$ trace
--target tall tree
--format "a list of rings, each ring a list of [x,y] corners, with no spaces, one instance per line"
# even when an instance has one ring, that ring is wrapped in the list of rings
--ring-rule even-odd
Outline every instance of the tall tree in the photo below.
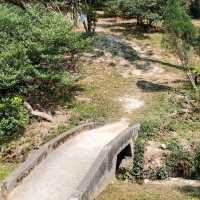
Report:
[[[192,47],[193,42],[195,39],[197,35],[197,31],[186,11],[185,7],[181,4],[181,0],[168,0],[167,6],[166,6],[163,25],[163,29],[165,30],[165,35],[163,39],[163,41],[166,47],[179,58],[183,67],[186,72],[188,77],[192,83],[193,87],[196,87],[192,76],[190,71],[189,62],[189,53]]]
[[[196,17],[200,18],[200,0],[194,0],[193,9],[195,17]]]

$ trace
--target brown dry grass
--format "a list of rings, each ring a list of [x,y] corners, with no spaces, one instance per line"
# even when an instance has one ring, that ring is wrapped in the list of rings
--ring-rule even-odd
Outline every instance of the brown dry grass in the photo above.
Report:
[[[105,191],[99,196],[98,200],[199,200],[200,198],[200,190],[198,187],[182,186],[184,187],[169,186],[167,187],[161,184],[155,185],[156,184],[151,184],[139,185],[134,183],[122,182],[114,180],[113,184],[109,185]]]

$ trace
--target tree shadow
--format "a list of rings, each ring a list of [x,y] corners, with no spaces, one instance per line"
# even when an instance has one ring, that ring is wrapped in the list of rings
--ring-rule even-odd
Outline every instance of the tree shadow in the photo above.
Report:
[[[143,80],[139,80],[141,81],[137,81],[136,86],[137,84],[137,87],[141,89],[145,92],[158,92],[170,90],[170,87],[162,84],[158,84]]]
[[[176,189],[182,193],[186,194],[192,198],[200,198],[200,187],[188,185],[187,186],[179,187]]]
[[[95,57],[101,57],[105,54],[99,53],[103,50],[102,49],[107,52],[111,53],[113,57],[121,57],[129,61],[129,62],[133,62],[139,59],[138,52],[130,45],[125,41],[120,39],[121,38],[116,38],[115,36],[109,35],[109,36],[104,34],[104,38],[103,36],[100,41],[95,44],[95,49],[98,49],[99,52],[97,53]]]
[[[150,68],[150,64],[152,63],[156,63],[170,67],[175,68],[182,70],[182,67],[179,65],[177,65],[160,60],[147,57],[141,57],[137,51],[127,42],[113,35],[106,35],[106,34],[101,32],[101,34],[105,37],[102,37],[100,41],[95,44],[95,49],[98,49],[98,53],[94,56],[97,58],[101,57],[104,55],[102,51],[103,50],[112,54],[112,56],[117,57],[115,56],[121,57],[129,61],[130,63],[135,64],[137,68],[142,70],[145,71],[149,70]],[[142,64],[138,64],[134,62],[136,61],[143,61],[146,63]],[[152,54],[152,52],[149,52],[149,54]]]
[[[137,38],[138,39],[142,40],[146,39],[150,39],[150,37],[147,33],[156,33],[161,32],[161,31],[150,28],[143,26],[138,26],[136,22],[137,21],[127,22],[117,22],[116,18],[112,18],[108,20],[105,21],[108,23],[99,23],[98,22],[97,27],[106,28],[110,29],[113,33],[121,33],[125,36],[129,36],[130,35]],[[113,55],[120,56],[119,54],[130,62],[132,62],[138,60],[144,61],[148,63],[156,63],[170,67],[171,67],[183,70],[182,69],[181,65],[177,65],[160,60],[152,58],[139,56],[138,52],[128,43],[124,42],[116,41],[116,37],[111,44],[109,41],[105,41],[105,46],[109,46],[110,48],[109,49],[111,50],[113,45],[113,49],[115,49],[115,51],[110,51]],[[120,51],[122,52],[116,52],[117,48],[117,46],[120,46]],[[139,69],[142,66],[138,66]],[[106,50],[108,50],[107,47]],[[114,34],[113,37],[114,39]]]
[[[146,62],[142,63],[137,63],[135,64],[136,68],[144,72],[149,71],[151,68],[152,70],[151,63],[149,62]]]
[[[66,106],[66,104],[74,100],[74,96],[78,93],[82,92],[84,90],[80,85],[76,84],[75,84],[68,87],[64,86],[55,88],[56,87],[51,88],[49,87],[45,87],[45,85],[39,90],[33,94],[26,97],[25,97],[28,102],[32,105],[33,109],[34,109],[46,112],[48,113],[49,112],[52,114],[54,114],[56,110],[60,107],[62,107]]]
[[[178,65],[177,65],[170,63],[155,59],[151,58],[143,57],[139,57],[139,60],[146,61],[154,63],[159,63],[157,64],[165,65],[169,67],[176,68],[182,70],[183,70],[182,66]]]
[[[121,33],[125,36],[133,36],[140,40],[143,40],[151,38],[146,34],[151,33],[156,33],[160,32],[153,27],[143,26],[138,26],[136,22],[116,22],[116,19],[112,19],[110,20],[105,22],[111,22],[107,24],[98,23],[97,26],[97,27],[110,29],[113,33]]]

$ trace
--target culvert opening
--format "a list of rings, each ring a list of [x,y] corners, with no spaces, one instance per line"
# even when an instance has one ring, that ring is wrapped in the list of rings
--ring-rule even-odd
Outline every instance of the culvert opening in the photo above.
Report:
[[[129,145],[128,145],[119,153],[117,157],[116,170],[116,176],[119,172],[120,166],[122,162],[122,160],[128,157],[132,157],[132,151],[130,143]]]

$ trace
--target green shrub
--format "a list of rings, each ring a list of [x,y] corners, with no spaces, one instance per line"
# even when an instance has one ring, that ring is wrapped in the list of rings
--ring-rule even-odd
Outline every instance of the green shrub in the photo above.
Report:
[[[166,165],[169,176],[176,177],[190,178],[191,177],[193,173],[194,159],[193,153],[189,151],[185,150],[181,148],[180,149],[172,151],[166,158]]]
[[[132,173],[133,177],[137,180],[139,180],[139,181],[144,179],[144,152],[145,142],[143,138],[141,137],[139,137],[136,142],[135,147],[134,158],[133,162],[134,166],[133,165]]]
[[[166,169],[163,167],[156,167],[156,168],[151,170],[150,177],[151,179],[156,180],[164,180],[168,178],[168,174]]]
[[[194,171],[195,169],[194,174],[194,175],[196,178],[200,178],[200,144],[197,144],[194,152]]]
[[[1,98],[0,101],[0,137],[1,141],[5,139],[8,139],[15,136],[22,131],[22,130],[29,121],[28,113],[26,109],[24,108],[22,99],[19,97],[18,97],[14,97]]]
[[[48,11],[45,7],[38,5],[27,8],[27,11],[15,6],[4,4],[0,4],[0,28],[1,26],[0,35],[0,92],[2,95],[6,95],[10,93],[20,93],[29,94],[38,90],[46,90],[46,88],[52,89],[69,86],[73,83],[74,78],[70,73],[70,68],[74,68],[75,55],[81,51],[84,47],[85,43],[81,36],[72,32],[73,25],[62,15],[59,14],[52,11]]]
[[[171,151],[173,152],[174,151],[178,151],[182,148],[177,139],[178,138],[174,138],[172,139],[166,143],[166,148]]]
[[[197,32],[196,27],[194,26],[190,17],[187,13],[185,8],[182,4],[182,0],[167,0],[167,5],[165,9],[164,16],[163,28],[166,34],[164,35],[163,40],[163,45],[167,48],[179,58],[183,67],[187,69],[189,62],[189,53],[190,51],[195,38],[196,38]]]
[[[121,14],[118,2],[117,0],[109,0],[105,2],[104,9],[105,16],[109,17],[113,17],[120,16]]]
[[[117,178],[120,180],[125,181],[129,181],[133,179],[133,172],[132,174],[133,171],[129,169],[125,168],[120,168],[117,174]]]
[[[141,127],[141,133],[144,138],[149,139],[153,137],[154,135],[155,137],[155,133],[158,126],[157,122],[156,122],[152,120],[146,120],[142,122]]]

